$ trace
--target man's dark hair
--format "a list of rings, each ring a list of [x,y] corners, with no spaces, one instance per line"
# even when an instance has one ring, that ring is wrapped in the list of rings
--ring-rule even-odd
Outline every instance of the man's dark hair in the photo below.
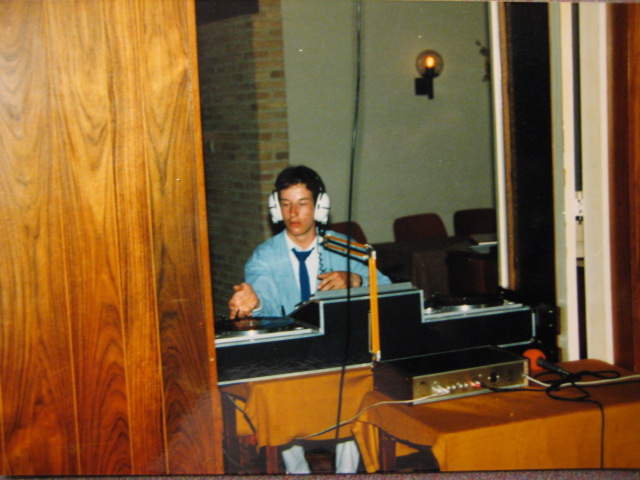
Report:
[[[284,169],[278,176],[275,182],[275,188],[277,193],[294,185],[303,184],[310,190],[313,196],[314,202],[317,201],[319,194],[326,191],[325,186],[321,178],[315,171],[308,167],[300,165],[301,166],[291,166]]]

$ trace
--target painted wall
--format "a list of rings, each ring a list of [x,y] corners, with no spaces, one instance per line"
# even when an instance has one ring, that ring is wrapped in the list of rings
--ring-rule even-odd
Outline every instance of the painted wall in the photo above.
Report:
[[[399,216],[425,212],[438,212],[452,235],[452,215],[457,209],[494,206],[490,82],[485,80],[485,59],[478,44],[488,46],[488,19],[486,2],[430,2],[363,0],[362,5],[361,40],[361,85],[352,217],[363,226],[370,242],[393,241],[392,222]],[[356,47],[357,3],[349,0],[282,0],[291,165],[306,164],[317,170],[324,179],[332,201],[332,221],[342,221],[348,217],[349,174],[356,87]],[[415,58],[424,49],[435,49],[444,57],[445,67],[440,77],[435,80],[435,99],[414,94]]]

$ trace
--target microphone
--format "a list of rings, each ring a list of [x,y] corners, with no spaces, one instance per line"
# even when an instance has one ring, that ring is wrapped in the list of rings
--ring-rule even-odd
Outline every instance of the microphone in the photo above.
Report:
[[[537,365],[549,371],[557,374],[561,376],[568,376],[572,375],[571,373],[559,366],[539,356],[536,361]]]
[[[372,250],[371,246],[358,243],[350,239],[348,240],[328,234],[326,234],[322,239],[321,243],[324,247],[347,256],[351,256],[353,258],[365,261],[370,258]]]

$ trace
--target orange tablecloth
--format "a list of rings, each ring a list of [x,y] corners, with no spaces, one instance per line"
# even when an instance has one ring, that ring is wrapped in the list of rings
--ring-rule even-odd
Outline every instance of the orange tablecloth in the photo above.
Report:
[[[568,402],[551,399],[543,392],[524,392],[490,393],[415,406],[397,405],[381,405],[365,411],[351,427],[360,449],[368,472],[374,472],[380,469],[379,458],[378,428],[402,442],[431,446],[442,471],[597,468],[640,468],[640,383],[591,388],[592,399],[599,401],[604,407],[604,440],[602,440],[602,416],[597,404],[583,402]],[[592,360],[563,363],[569,371],[615,369],[610,364]],[[370,392],[364,396],[361,408],[390,399],[380,392]],[[601,466],[601,444],[604,448]]]
[[[336,424],[339,404],[340,371],[333,371],[328,373],[306,374],[267,380],[249,382],[223,387],[220,391],[233,394],[244,400],[237,400],[238,406],[245,411],[256,432],[239,410],[236,417],[237,436],[255,434],[258,447],[284,445],[293,441],[324,430]],[[370,367],[359,367],[346,370],[341,403],[341,421],[349,419],[356,414],[363,396],[374,388]],[[340,428],[339,438],[351,436],[350,425]],[[311,439],[320,439],[335,438],[335,429]]]

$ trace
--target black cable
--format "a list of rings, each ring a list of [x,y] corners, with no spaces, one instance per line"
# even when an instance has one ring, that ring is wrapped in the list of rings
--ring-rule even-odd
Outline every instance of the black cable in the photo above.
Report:
[[[355,161],[356,157],[359,121],[361,76],[361,32],[362,10],[362,0],[356,0],[356,74],[354,115],[352,125],[348,195],[347,236],[351,238]],[[340,375],[337,415],[336,425],[340,425],[345,375],[348,361],[351,332],[351,310],[350,306],[351,294],[351,257],[350,259],[351,242],[347,239],[347,299],[346,306],[347,310],[346,321],[345,345]],[[340,428],[338,426],[335,437],[336,441],[339,439],[339,432]]]
[[[591,398],[591,394],[587,390],[587,388],[601,387],[614,384],[639,383],[638,379],[625,381],[618,371],[612,370],[590,371],[584,371],[573,373],[569,373],[566,375],[561,375],[555,372],[546,372],[536,375],[536,380],[550,374],[561,378],[551,381],[546,381],[550,384],[543,390],[534,388],[498,388],[492,387],[482,384],[482,386],[496,393],[501,393],[515,391],[544,392],[549,398],[560,401],[595,404],[599,408],[601,420],[600,431],[600,468],[604,468],[605,430],[605,423],[606,421],[604,407],[599,401]],[[608,380],[621,379],[615,382],[588,385],[577,385],[586,377],[594,377],[599,379]],[[561,391],[567,391],[568,387],[574,389],[578,392],[575,396],[562,396],[555,393]]]
[[[604,455],[605,417],[604,406],[598,401],[591,398],[591,394],[586,390],[586,386],[582,385],[577,385],[577,383],[587,376],[595,377],[601,379],[615,379],[620,377],[620,373],[613,370],[604,370],[595,372],[583,371],[563,376],[558,380],[553,382],[545,389],[545,393],[551,398],[556,400],[581,403],[590,403],[594,404],[599,408],[601,420],[600,433],[600,469],[604,468]],[[556,395],[555,393],[562,389],[566,391],[568,385],[577,390],[578,395],[570,397]]]

